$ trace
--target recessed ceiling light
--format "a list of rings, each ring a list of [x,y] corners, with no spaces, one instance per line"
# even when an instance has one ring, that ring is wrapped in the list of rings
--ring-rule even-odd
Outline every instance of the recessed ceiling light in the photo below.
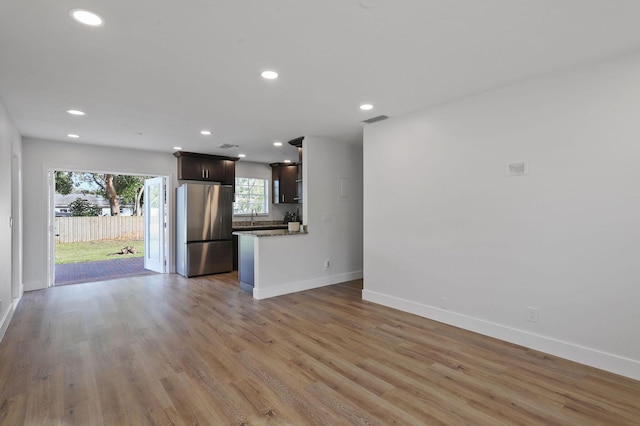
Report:
[[[91,26],[101,26],[104,22],[102,18],[96,14],[92,12],[85,10],[79,9],[75,9],[70,11],[71,16],[76,20],[81,23]]]
[[[201,135],[211,135],[212,133],[211,131],[207,130],[203,130],[199,133],[201,133]]]
[[[266,79],[272,80],[273,79],[277,79],[278,77],[278,73],[274,71],[268,70],[261,72],[261,76]]]
[[[69,109],[71,110],[67,110],[67,113],[72,115],[81,116],[87,115],[83,112],[84,111]]]
[[[176,150],[182,150],[183,148],[179,146],[174,146],[173,149]]]
[[[282,146],[282,142],[277,141],[272,144],[277,147],[278,147]]]
[[[373,109],[373,105],[369,104],[364,104],[360,106],[360,109],[366,111]]]
[[[285,161],[284,159],[284,163],[291,163],[291,160],[286,159]]]
[[[80,136],[76,134],[68,134],[67,136],[70,138],[79,138]]]
[[[243,158],[247,156],[244,154],[238,154],[238,157]]]

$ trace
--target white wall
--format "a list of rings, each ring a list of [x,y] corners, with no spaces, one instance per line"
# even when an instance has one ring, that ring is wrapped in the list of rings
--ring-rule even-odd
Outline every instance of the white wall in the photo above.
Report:
[[[366,126],[364,140],[365,299],[370,300],[628,376],[640,379],[640,137],[640,54],[569,70],[442,106]],[[505,163],[512,161],[528,161],[529,175],[505,178]],[[527,322],[527,307],[539,308],[539,323]],[[415,220],[397,220],[410,214]]]
[[[337,283],[362,277],[362,146],[347,144],[316,137],[305,137],[303,143],[304,161],[303,174],[304,196],[305,201],[303,216],[309,231],[308,235],[257,238],[259,256],[256,260],[256,287],[253,297],[264,298]],[[348,178],[350,183],[349,198],[341,198],[339,188],[341,178]],[[324,261],[330,260],[330,268],[325,270]]]
[[[53,211],[53,206],[49,206],[49,186],[47,179],[49,170],[73,170],[161,176],[169,176],[167,193],[169,210],[169,235],[173,242],[174,231],[173,214],[175,207],[174,194],[177,183],[176,176],[176,158],[170,153],[164,153],[103,147],[25,138],[23,142],[23,202],[24,214],[23,225],[24,233],[23,240],[24,266],[23,279],[25,291],[46,288],[48,284],[47,231],[50,209]],[[175,271],[174,245],[170,243],[167,255],[169,271]]]
[[[19,199],[16,195],[16,188],[12,188],[19,175],[21,144],[21,138],[3,103],[0,100],[0,279],[0,300],[2,300],[0,310],[0,340],[4,334],[22,292],[20,286],[20,255],[14,252],[14,247],[19,244],[20,230],[20,220]],[[9,224],[13,221],[13,227]]]
[[[269,198],[270,202],[269,207],[269,214],[259,216],[256,220],[272,221],[284,219],[285,212],[290,211],[295,211],[297,205],[291,204],[274,204],[271,202],[272,198],[271,189],[272,191],[272,170],[269,164],[250,162],[242,160],[236,161],[236,177],[252,178],[267,179],[269,182]],[[240,221],[249,220],[251,217],[243,216],[234,216],[234,221]]]

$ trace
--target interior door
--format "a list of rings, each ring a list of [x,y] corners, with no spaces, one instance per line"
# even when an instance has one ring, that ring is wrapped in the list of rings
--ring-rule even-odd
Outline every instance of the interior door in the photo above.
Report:
[[[164,176],[145,180],[144,190],[145,244],[144,268],[164,274],[166,268],[165,261],[165,180]]]

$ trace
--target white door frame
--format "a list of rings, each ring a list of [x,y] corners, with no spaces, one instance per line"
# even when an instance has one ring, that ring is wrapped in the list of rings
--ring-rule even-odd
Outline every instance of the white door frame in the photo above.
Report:
[[[12,256],[12,298],[15,302],[23,295],[22,271],[23,260],[22,253],[22,246],[23,242],[22,235],[22,197],[21,156],[16,153],[12,154],[11,181],[11,220]]]
[[[43,194],[47,194],[47,199],[43,201],[43,207],[46,212],[46,222],[44,230],[46,235],[46,261],[44,265],[46,281],[46,287],[52,287],[55,283],[55,239],[54,235],[55,215],[55,203],[54,199],[55,191],[55,179],[54,175],[55,171],[87,172],[88,168],[68,165],[58,165],[44,164],[42,168],[42,176]],[[108,173],[121,175],[144,176],[152,176],[165,178],[166,193],[165,201],[165,210],[167,225],[172,223],[173,217],[173,209],[171,208],[173,200],[173,176],[149,172],[137,172],[96,170],[92,170],[93,173]],[[170,249],[173,239],[172,232],[165,232],[164,249],[165,255],[169,261],[172,252]],[[165,273],[170,272],[172,263],[168,261],[165,269]],[[172,228],[168,226],[168,231]]]

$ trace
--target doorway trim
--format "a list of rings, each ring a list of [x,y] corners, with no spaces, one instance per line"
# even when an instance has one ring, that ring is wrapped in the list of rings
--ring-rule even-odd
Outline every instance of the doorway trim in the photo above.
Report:
[[[46,284],[46,288],[55,286],[55,238],[54,234],[55,230],[55,171],[85,172],[91,168],[65,165],[59,165],[43,164],[43,193],[48,195],[43,207],[46,212],[46,222],[45,226],[46,240],[46,263],[45,268]],[[89,173],[108,173],[122,175],[163,177],[165,180],[166,198],[165,196],[166,229],[164,246],[165,250],[165,257],[167,261],[164,273],[171,273],[174,269],[174,264],[171,260],[174,252],[171,248],[173,247],[173,234],[171,224],[173,220],[173,191],[174,193],[173,175],[160,174],[153,172],[134,172],[106,170],[93,170]]]

